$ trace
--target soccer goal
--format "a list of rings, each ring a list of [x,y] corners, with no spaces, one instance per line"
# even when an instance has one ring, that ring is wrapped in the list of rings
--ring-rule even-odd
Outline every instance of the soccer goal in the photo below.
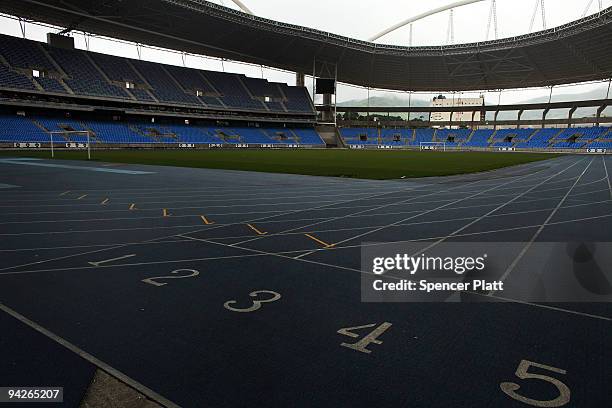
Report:
[[[446,151],[446,143],[444,142],[420,142],[420,150],[441,150]]]
[[[88,158],[91,159],[91,143],[93,135],[91,131],[52,131],[47,133],[49,133],[51,142],[51,154],[54,158],[54,151],[56,147],[68,149],[86,149]]]

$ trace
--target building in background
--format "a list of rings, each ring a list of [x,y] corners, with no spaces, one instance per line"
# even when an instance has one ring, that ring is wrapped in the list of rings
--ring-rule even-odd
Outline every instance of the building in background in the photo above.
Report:
[[[484,106],[484,96],[482,95],[477,98],[447,98],[442,95],[433,98],[433,100],[430,107],[443,107],[447,108],[450,107],[473,106]],[[473,121],[478,122],[481,118],[481,112],[475,112],[472,119],[472,112],[458,112],[453,112],[451,117],[451,112],[433,112],[431,115],[431,122],[466,122],[468,123]]]

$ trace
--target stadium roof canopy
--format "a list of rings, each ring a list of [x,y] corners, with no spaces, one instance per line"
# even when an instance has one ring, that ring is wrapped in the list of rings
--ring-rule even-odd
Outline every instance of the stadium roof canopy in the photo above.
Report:
[[[479,43],[429,47],[408,47],[376,44],[303,27],[257,17],[201,0],[1,0],[0,11],[16,16],[91,33],[165,48],[265,65],[297,72],[312,73],[314,60],[318,75],[331,66],[330,75],[337,64],[339,81],[368,87],[412,91],[465,91],[547,86],[612,78],[612,8],[574,22],[548,30],[516,37]]]

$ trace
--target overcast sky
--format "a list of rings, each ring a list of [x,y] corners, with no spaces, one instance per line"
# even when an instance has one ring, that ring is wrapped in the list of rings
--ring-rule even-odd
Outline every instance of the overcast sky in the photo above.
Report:
[[[351,37],[365,40],[393,24],[436,8],[456,2],[458,0],[429,0],[425,1],[409,0],[310,0],[242,0],[256,15],[284,22],[302,25]],[[455,42],[473,42],[485,40],[488,18],[491,6],[491,0],[485,0],[477,3],[458,8],[454,11]],[[528,33],[537,0],[497,0],[498,22],[500,37],[508,37]],[[450,12],[444,12],[437,15],[431,16],[414,24],[413,33],[414,45],[437,45],[446,43]],[[545,0],[547,28],[561,25],[582,17],[590,0]],[[378,42],[399,45],[409,45],[409,29],[406,27],[383,38]],[[539,11],[534,24],[534,31],[542,29],[541,13]],[[237,9],[231,0],[215,0],[213,2]],[[589,10],[590,14],[598,11],[598,0],[593,0]],[[612,6],[612,0],[602,0],[603,7]]]
[[[438,7],[450,4],[457,0],[326,0],[242,0],[256,15],[274,20],[306,26],[364,40],[398,22]],[[454,33],[455,43],[485,41],[491,0],[485,0],[454,10]],[[497,0],[499,38],[528,33],[537,0]],[[238,63],[224,62],[215,59],[187,56],[186,65],[190,67],[241,73],[256,77],[264,77],[270,80],[295,84],[294,74],[276,70]],[[561,25],[583,16],[589,3],[588,15],[597,12],[600,0],[546,0],[546,22],[548,28]],[[438,45],[446,43],[448,38],[449,11],[415,22],[413,29],[413,45]],[[133,58],[137,58],[136,47],[130,44],[120,44],[95,37],[90,42],[90,50]],[[548,96],[549,90],[543,89],[503,91],[500,103],[513,103],[544,95]],[[183,63],[180,55],[151,49],[143,49],[142,59],[179,65]],[[603,89],[601,97],[605,97],[605,84],[588,84],[577,86],[556,88],[554,94],[574,94]],[[338,101],[367,98],[367,89],[351,86],[339,86]],[[409,45],[409,28],[405,27],[380,39],[379,43]],[[0,32],[21,37],[18,21],[0,17]],[[27,38],[43,41],[49,28],[27,24]],[[394,95],[407,98],[407,94],[371,90],[369,96]],[[538,9],[532,31],[543,29],[541,13]],[[498,103],[499,93],[485,93],[488,103]],[[85,42],[81,34],[74,34],[77,48],[85,48]],[[215,3],[237,8],[231,0],[214,0]],[[612,0],[601,0],[603,8],[612,6]],[[488,39],[493,39],[493,30],[491,26]],[[421,98],[429,98],[434,95],[417,95]],[[478,95],[466,92],[465,97]]]

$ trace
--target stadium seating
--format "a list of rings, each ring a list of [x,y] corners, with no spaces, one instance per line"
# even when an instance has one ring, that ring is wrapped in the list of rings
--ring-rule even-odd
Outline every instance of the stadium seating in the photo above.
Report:
[[[224,127],[202,124],[190,125],[172,122],[160,124],[134,119],[123,122],[107,120],[87,119],[76,119],[52,116],[39,116],[27,117],[15,115],[0,114],[0,143],[31,142],[50,142],[51,132],[63,132],[54,134],[54,142],[87,142],[87,134],[67,133],[73,131],[90,131],[91,143],[112,144],[212,144],[301,145],[324,147],[325,143],[314,129],[306,127],[296,128],[229,126]]]
[[[83,96],[108,98],[123,101],[135,101],[202,108],[227,109],[242,111],[304,114],[315,115],[314,107],[306,88],[274,83],[261,79],[249,78],[243,75],[200,70],[129,59],[78,50],[69,50],[50,46],[46,44],[0,34],[0,87],[37,93],[72,94]],[[40,77],[33,77],[33,70],[40,71]]]
[[[92,96],[104,96],[106,97],[128,99],[128,95],[123,89],[116,85],[112,84],[105,79],[101,72],[84,52],[76,50],[69,50],[53,47],[49,47],[49,53],[51,56],[68,76],[64,81],[76,94]]]
[[[560,129],[556,128],[534,129],[530,128],[512,129],[479,129],[473,131],[469,129],[430,129],[426,128],[412,129],[404,129],[384,128],[380,130],[381,137],[379,141],[377,129],[369,128],[341,128],[340,133],[346,144],[368,146],[379,145],[409,145],[413,147],[418,147],[425,143],[439,142],[444,143],[446,148],[487,148],[554,149],[570,149],[575,150],[591,148],[609,148],[612,143],[612,133],[609,127],[589,127],[581,128]],[[367,139],[363,140],[366,135]]]
[[[434,129],[424,128],[420,128],[415,130],[415,138],[413,142],[411,144],[415,146],[419,146],[423,143],[427,143],[435,141],[434,140],[435,131]]]
[[[465,147],[486,148],[489,144],[489,140],[495,131],[491,129],[481,129],[474,131],[470,138],[462,145]]]
[[[44,131],[32,121],[20,116],[0,114],[0,142],[9,142],[13,143],[18,142],[50,142],[50,135]]]
[[[381,129],[382,144],[386,145],[397,146],[407,145],[411,142],[413,135],[413,131],[410,129]]]
[[[29,90],[35,90],[36,88],[32,80],[25,75],[21,73],[14,71],[3,65],[0,65],[0,87],[7,88],[15,88]]]
[[[552,128],[543,128],[545,129],[540,129],[534,132],[530,138],[524,142],[517,143],[515,147],[519,148],[534,149],[543,149],[548,147],[553,139],[562,131],[560,129]]]
[[[435,141],[445,143],[445,147],[457,147],[466,142],[472,132],[472,129],[438,129],[435,133]]]
[[[39,78],[34,78],[35,82],[36,82],[47,92],[66,94],[68,93],[66,89],[57,79],[48,77],[37,77]]]
[[[378,133],[377,129],[371,128],[341,128],[340,131],[341,136],[344,140],[347,145],[378,145]]]

